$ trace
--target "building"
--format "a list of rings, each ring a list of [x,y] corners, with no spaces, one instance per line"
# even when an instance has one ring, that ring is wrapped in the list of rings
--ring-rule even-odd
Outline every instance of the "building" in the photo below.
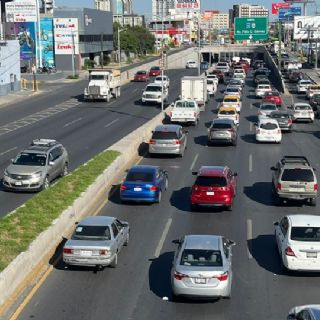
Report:
[[[156,21],[161,20],[163,14],[164,18],[165,21],[169,20],[171,13],[170,11],[174,9],[175,7],[175,0],[152,0],[152,20]]]
[[[134,0],[95,0],[95,9],[105,11],[109,11],[113,13],[113,15],[131,15],[133,14],[132,1]]]
[[[113,20],[114,22],[118,22],[121,26],[131,26],[129,27],[138,26],[145,27],[146,25],[145,18],[142,14],[142,16],[134,14],[130,14],[132,15],[115,15],[113,16]]]
[[[234,17],[268,17],[269,13],[269,10],[263,6],[259,5],[249,4],[239,4],[233,6],[233,13]]]
[[[93,9],[83,8],[59,8],[54,10],[54,28],[55,58],[57,70],[72,70],[73,62],[78,71],[84,64],[86,59],[93,60],[99,65],[101,53],[110,54],[113,50],[113,18],[111,12],[101,11]]]
[[[212,29],[219,30],[225,30],[229,29],[229,13],[219,13],[213,15],[210,22],[211,26]]]

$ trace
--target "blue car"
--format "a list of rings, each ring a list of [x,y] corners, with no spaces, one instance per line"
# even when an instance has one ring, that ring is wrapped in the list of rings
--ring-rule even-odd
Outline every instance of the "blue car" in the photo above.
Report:
[[[129,201],[154,202],[160,203],[162,197],[162,193],[167,189],[168,185],[168,175],[166,171],[157,166],[145,165],[137,165],[128,170],[127,176],[124,181],[120,187],[120,198],[122,202]]]
[[[202,63],[201,61],[200,68],[202,70],[208,70],[209,68],[209,63],[205,61],[203,61]]]

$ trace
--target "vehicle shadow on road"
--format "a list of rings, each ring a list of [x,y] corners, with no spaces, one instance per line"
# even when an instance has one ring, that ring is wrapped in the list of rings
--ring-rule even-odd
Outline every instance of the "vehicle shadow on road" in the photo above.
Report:
[[[258,120],[257,116],[253,115],[249,115],[251,116],[247,116],[245,117],[247,121],[248,120],[250,122],[254,123],[258,121]]]
[[[244,142],[250,143],[253,144],[257,144],[255,136],[255,134],[244,134],[246,135],[242,135],[241,138]]]
[[[245,186],[243,190],[244,194],[251,200],[267,206],[274,206],[274,203],[272,197],[272,193],[271,189],[272,187],[272,183],[270,182],[257,182],[250,186]]]
[[[208,140],[207,135],[203,135],[195,137],[194,138],[194,143],[202,146],[207,146],[207,142]]]
[[[190,212],[190,208],[189,197],[191,189],[190,187],[184,187],[178,190],[174,190],[171,195],[170,200],[170,204],[176,208],[182,211],[188,212],[189,213]]]

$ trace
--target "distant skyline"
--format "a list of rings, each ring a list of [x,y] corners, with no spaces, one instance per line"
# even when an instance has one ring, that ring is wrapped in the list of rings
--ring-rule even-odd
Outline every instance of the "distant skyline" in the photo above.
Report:
[[[242,0],[244,1],[235,0],[237,1],[227,0],[223,1],[217,4],[218,0],[202,0],[201,4],[202,6],[201,11],[210,10],[218,10],[222,12],[228,12],[228,10],[232,8],[234,4],[245,3],[262,5],[270,10],[270,18],[274,18],[276,17],[271,15],[271,6],[272,2],[282,2],[279,0],[266,0],[250,1]],[[133,0],[133,9],[135,14],[142,14],[150,16],[152,12],[152,0]],[[94,0],[66,0],[68,1],[62,0],[55,0],[57,6],[80,7],[94,8]],[[314,5],[309,5],[307,10],[308,14],[312,14],[315,10]]]

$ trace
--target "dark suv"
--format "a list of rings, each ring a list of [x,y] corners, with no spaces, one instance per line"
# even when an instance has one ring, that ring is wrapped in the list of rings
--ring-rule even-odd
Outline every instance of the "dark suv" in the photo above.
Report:
[[[272,181],[272,190],[276,201],[280,204],[286,199],[301,200],[308,201],[310,205],[315,206],[318,190],[317,178],[313,169],[306,157],[300,156],[284,156],[275,166],[270,168],[273,172]]]
[[[237,126],[232,119],[214,119],[211,124],[208,130],[208,145],[210,145],[214,143],[230,143],[234,146],[238,145],[237,144]]]

